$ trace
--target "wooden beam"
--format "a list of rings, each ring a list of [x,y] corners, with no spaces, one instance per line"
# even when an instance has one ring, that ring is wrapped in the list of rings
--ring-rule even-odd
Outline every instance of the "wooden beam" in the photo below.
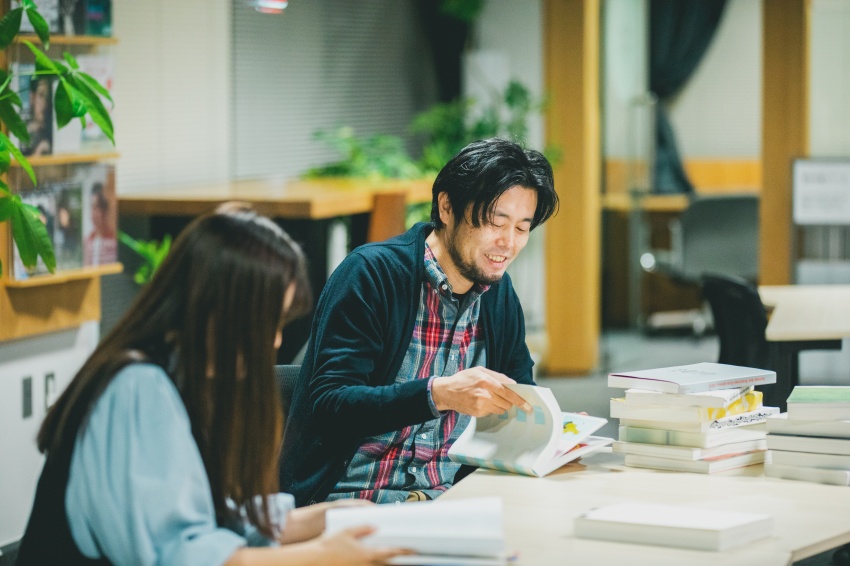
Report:
[[[551,98],[545,121],[547,142],[562,148],[563,158],[554,166],[555,184],[561,203],[560,212],[546,224],[545,250],[548,351],[542,369],[549,375],[580,374],[591,370],[597,363],[600,322],[600,196],[601,168],[599,82],[600,0],[544,0],[544,49],[546,92]]]
[[[763,184],[760,202],[760,284],[787,284],[792,282],[793,231],[792,220],[792,159],[807,156],[809,147],[808,99],[809,87],[809,4],[807,0],[763,0],[763,81],[762,162]]]

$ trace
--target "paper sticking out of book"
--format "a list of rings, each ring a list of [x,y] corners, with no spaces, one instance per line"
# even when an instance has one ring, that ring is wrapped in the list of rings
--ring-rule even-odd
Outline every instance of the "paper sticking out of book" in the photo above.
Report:
[[[516,407],[502,414],[473,419],[449,451],[449,458],[458,463],[532,476],[545,476],[569,462],[599,449],[614,441],[610,438],[590,436],[608,421],[604,418],[562,412],[550,389],[531,385],[511,384],[507,386],[525,399],[532,407],[532,413],[526,413]]]
[[[728,389],[771,384],[776,382],[776,372],[768,370],[708,362],[694,364],[636,371],[610,373],[608,377],[608,386],[618,388],[631,388],[677,394],[684,394],[723,389]]]
[[[773,532],[773,518],[767,514],[713,509],[680,505],[668,505],[634,502],[624,502],[593,509],[575,519],[574,532],[577,537],[593,539],[714,551],[722,551],[771,536]]]
[[[397,547],[414,550],[416,555],[396,557],[389,564],[447,564],[471,566],[501,565],[506,563],[503,520],[503,502],[498,496],[472,499],[442,502],[438,500],[405,505],[382,505],[332,508],[326,512],[326,533],[333,534],[344,529],[364,524],[374,526],[377,531],[362,540],[363,544],[372,547]]]

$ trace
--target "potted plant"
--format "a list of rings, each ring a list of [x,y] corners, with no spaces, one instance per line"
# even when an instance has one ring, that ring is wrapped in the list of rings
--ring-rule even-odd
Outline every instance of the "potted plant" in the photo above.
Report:
[[[29,41],[23,40],[23,44],[31,51],[35,59],[36,75],[56,77],[57,84],[53,102],[58,127],[63,127],[75,119],[84,120],[88,114],[114,145],[113,124],[101,97],[112,103],[110,93],[92,77],[80,70],[76,59],[66,51],[63,60],[53,60],[41,49]],[[11,222],[13,240],[25,267],[34,267],[40,257],[51,274],[55,271],[56,261],[50,236],[37,208],[23,202],[18,194],[14,194],[6,182],[0,179],[0,228],[5,229],[3,222]],[[30,135],[19,111],[22,105],[19,95],[11,88],[12,74],[0,68],[0,120],[7,130],[0,133],[0,175],[5,176],[14,157],[33,182],[37,183],[35,172],[27,159],[6,134],[10,133],[23,142],[29,142]],[[38,11],[33,0],[22,0],[21,5],[8,11],[0,22],[0,49],[6,49],[20,32],[22,19],[26,16],[46,51],[49,47],[49,35],[48,24]],[[0,276],[4,267],[0,263]]]

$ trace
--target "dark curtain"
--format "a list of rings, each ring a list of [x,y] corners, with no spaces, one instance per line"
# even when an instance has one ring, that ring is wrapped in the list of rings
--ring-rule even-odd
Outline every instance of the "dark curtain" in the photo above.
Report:
[[[716,31],[727,0],[650,0],[650,24],[649,28],[650,46],[650,89],[657,96],[656,115],[656,152],[654,174],[654,193],[692,193],[694,189],[684,170],[677,149],[675,135],[666,111],[666,103],[689,79],[704,55]]]
[[[450,102],[461,96],[461,67],[462,55],[470,28],[469,24],[441,11],[441,2],[437,0],[419,0],[419,9],[424,32],[430,48],[433,59],[438,86],[439,102]]]

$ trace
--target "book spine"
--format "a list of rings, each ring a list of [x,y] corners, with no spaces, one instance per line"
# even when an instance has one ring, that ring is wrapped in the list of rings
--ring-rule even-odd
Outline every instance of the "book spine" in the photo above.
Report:
[[[619,426],[619,440],[627,442],[700,448],[708,448],[732,442],[761,439],[765,437],[766,433],[762,431],[754,431],[730,429],[705,432],[688,432],[672,430],[643,428],[628,426]]]
[[[804,481],[841,486],[846,486],[850,485],[850,471],[826,469],[804,466],[797,466],[772,463],[765,463],[764,468],[764,473],[766,477]]]

